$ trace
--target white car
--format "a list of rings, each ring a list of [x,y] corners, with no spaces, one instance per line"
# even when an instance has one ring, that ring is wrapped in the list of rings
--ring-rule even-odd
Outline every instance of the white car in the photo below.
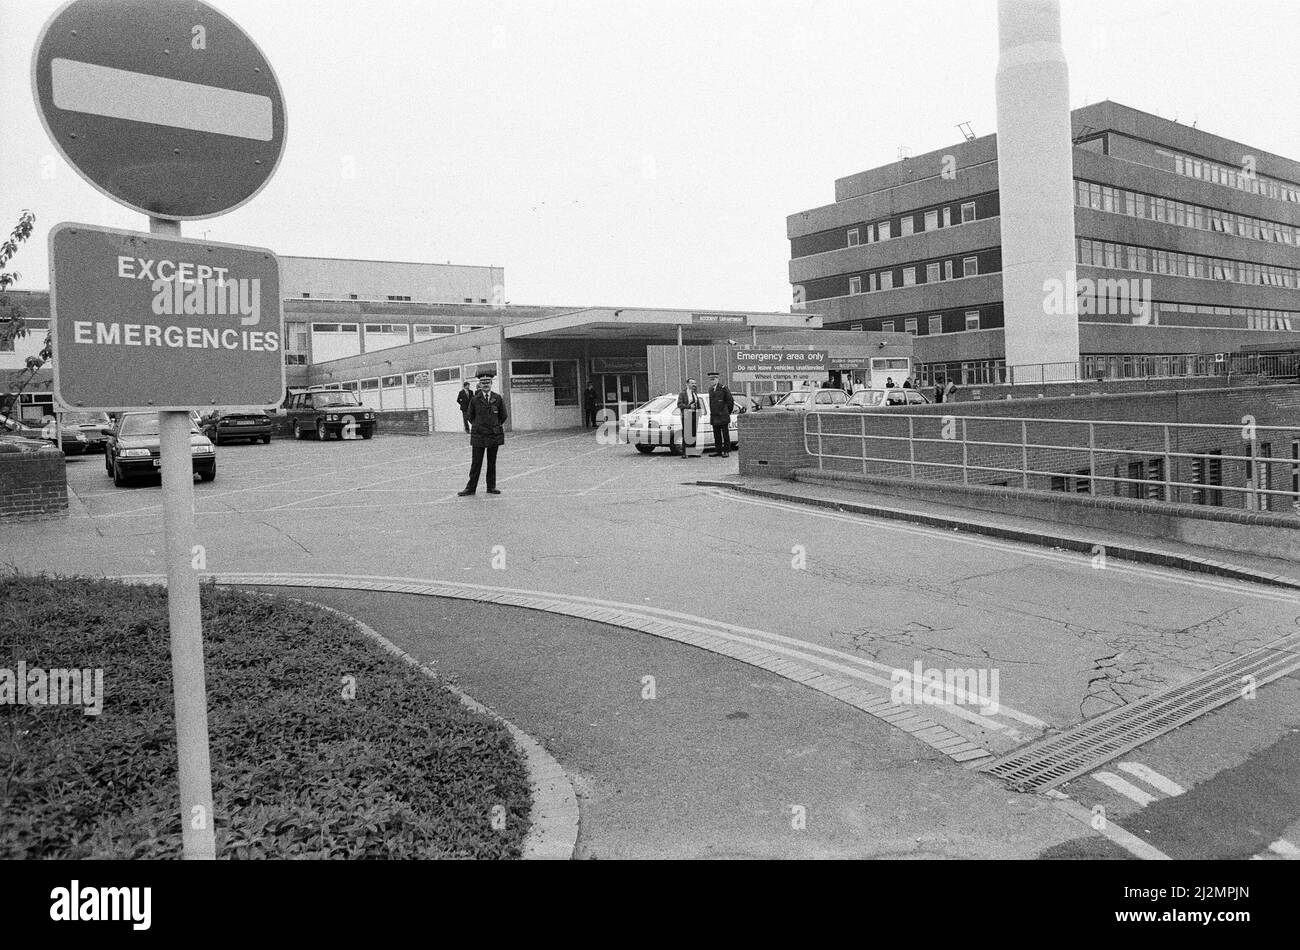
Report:
[[[771,409],[778,411],[807,411],[832,409],[845,405],[850,398],[843,390],[836,388],[824,388],[820,389],[806,388],[793,390],[785,394]]]
[[[861,389],[856,391],[841,408],[846,411],[860,411],[868,409],[886,408],[904,406],[928,405],[932,400],[917,389],[895,387],[887,389]]]
[[[651,454],[657,447],[666,446],[673,455],[682,453],[682,420],[676,394],[664,394],[625,414],[620,420],[620,440],[633,445],[643,454]],[[700,445],[706,449],[714,446],[713,431],[709,419],[707,394],[700,393],[701,410],[697,434]],[[738,433],[737,418],[744,410],[739,397],[736,401],[736,408],[733,412],[728,427],[729,439],[733,448],[738,446]]]

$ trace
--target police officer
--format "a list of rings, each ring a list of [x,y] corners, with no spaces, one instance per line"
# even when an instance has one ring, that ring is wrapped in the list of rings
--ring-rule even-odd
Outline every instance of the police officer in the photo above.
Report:
[[[504,444],[504,424],[507,414],[503,398],[491,390],[493,375],[484,373],[478,377],[478,390],[469,400],[466,419],[470,427],[472,455],[472,464],[466,488],[459,492],[458,496],[473,496],[476,492],[485,453],[487,457],[486,481],[488,494],[501,494],[496,487],[496,460],[499,447]]]
[[[708,394],[709,414],[714,436],[715,450],[714,455],[727,459],[730,446],[729,433],[729,425],[734,406],[734,398],[718,372],[709,372],[710,384]]]

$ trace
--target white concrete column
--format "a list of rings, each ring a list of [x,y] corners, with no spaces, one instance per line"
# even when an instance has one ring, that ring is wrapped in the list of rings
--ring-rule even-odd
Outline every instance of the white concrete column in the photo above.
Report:
[[[1073,374],[1068,365],[1037,368],[1040,364],[1078,364],[1079,354],[1075,267],[1072,138],[1067,65],[1061,43],[1060,0],[998,0],[1000,58],[996,75],[997,141],[999,175],[1006,362],[1020,384]]]

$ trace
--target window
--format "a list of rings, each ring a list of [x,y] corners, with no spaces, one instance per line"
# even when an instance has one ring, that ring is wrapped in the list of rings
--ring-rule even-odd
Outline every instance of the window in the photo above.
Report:
[[[368,379],[366,380],[361,380],[359,387],[361,391],[376,390],[379,388],[379,379]]]
[[[963,259],[963,277],[978,276],[978,258],[974,257],[968,257]]]
[[[914,336],[918,334],[918,318],[907,318],[905,321],[905,332]]]
[[[385,298],[389,301],[404,302],[408,302],[412,300],[411,296],[407,295],[389,295]]]
[[[413,326],[414,335],[417,340],[421,338],[454,334],[456,331],[456,325],[422,325],[418,324]]]
[[[963,224],[976,221],[976,205],[974,202],[962,203],[961,210],[961,221]]]
[[[460,332],[467,332],[480,329],[483,329],[487,327],[487,325],[460,325]]]
[[[900,219],[900,236],[908,236],[914,233],[914,216],[908,215]]]
[[[871,274],[869,277],[869,285],[871,291],[876,291],[880,289],[879,280],[879,275],[875,274]]]
[[[891,320],[892,321],[883,321],[881,325],[881,332],[891,333],[895,331],[895,322]]]
[[[951,207],[944,207],[942,210],[943,227],[947,227],[951,226]]]
[[[862,278],[859,276],[849,277],[849,291],[850,295],[862,294]]]
[[[308,293],[305,292],[301,294],[302,298],[310,298],[312,294]]]
[[[334,333],[339,332],[339,324],[312,324],[312,331],[318,333]]]
[[[452,382],[460,379],[460,369],[457,367],[449,367],[451,368],[435,369],[433,373],[433,382]]]
[[[980,311],[967,311],[965,314],[965,326],[966,330],[976,330],[980,329]]]
[[[939,212],[936,210],[924,212],[924,231],[930,231],[935,230],[939,228],[938,218]]]
[[[880,290],[886,290],[893,288],[893,271],[885,271],[880,274]]]
[[[954,265],[952,260],[946,260],[944,263],[944,279],[949,280],[953,279],[954,275]]]
[[[863,324],[861,322],[850,324],[850,331],[862,331],[864,328]]]
[[[511,376],[550,376],[552,371],[551,361],[532,361],[512,360],[510,366]]]
[[[1192,459],[1192,481],[1203,486],[1213,486],[1222,485],[1222,460],[1215,456],[1221,456],[1223,450],[1213,450]],[[1217,506],[1222,504],[1222,492],[1208,488],[1196,488],[1192,490],[1192,503],[1197,504]]]
[[[932,335],[942,334],[942,325],[943,319],[941,315],[934,315],[929,317],[928,322],[928,333]]]
[[[940,264],[936,262],[937,263],[931,263],[926,266],[927,282],[936,282],[940,280]]]
[[[861,243],[860,238],[860,230],[857,228],[848,229],[847,236],[847,246],[852,247],[857,246]]]
[[[903,269],[902,274],[902,284],[904,287],[916,285],[916,267],[908,267]]]
[[[889,221],[879,222],[877,226],[878,240],[881,241],[885,241],[891,239],[891,225]]]

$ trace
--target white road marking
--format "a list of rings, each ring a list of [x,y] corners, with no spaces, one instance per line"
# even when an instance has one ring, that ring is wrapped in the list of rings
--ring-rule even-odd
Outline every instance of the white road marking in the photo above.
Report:
[[[1107,818],[1098,828],[1093,813],[1058,789],[1049,789],[1044,794],[1051,799],[1060,810],[1101,834],[1139,859],[1148,860],[1170,860],[1169,856]]]
[[[1106,786],[1132,800],[1140,806],[1145,806],[1157,800],[1156,796],[1150,794],[1111,772],[1101,771],[1093,773],[1092,777]]]
[[[1186,789],[1177,783],[1143,764],[1134,762],[1121,762],[1117,767],[1121,770],[1132,775],[1171,797],[1175,797],[1184,794]]]
[[[1271,844],[1268,850],[1273,853],[1287,860],[1300,860],[1300,848],[1286,839],[1281,838]]]

